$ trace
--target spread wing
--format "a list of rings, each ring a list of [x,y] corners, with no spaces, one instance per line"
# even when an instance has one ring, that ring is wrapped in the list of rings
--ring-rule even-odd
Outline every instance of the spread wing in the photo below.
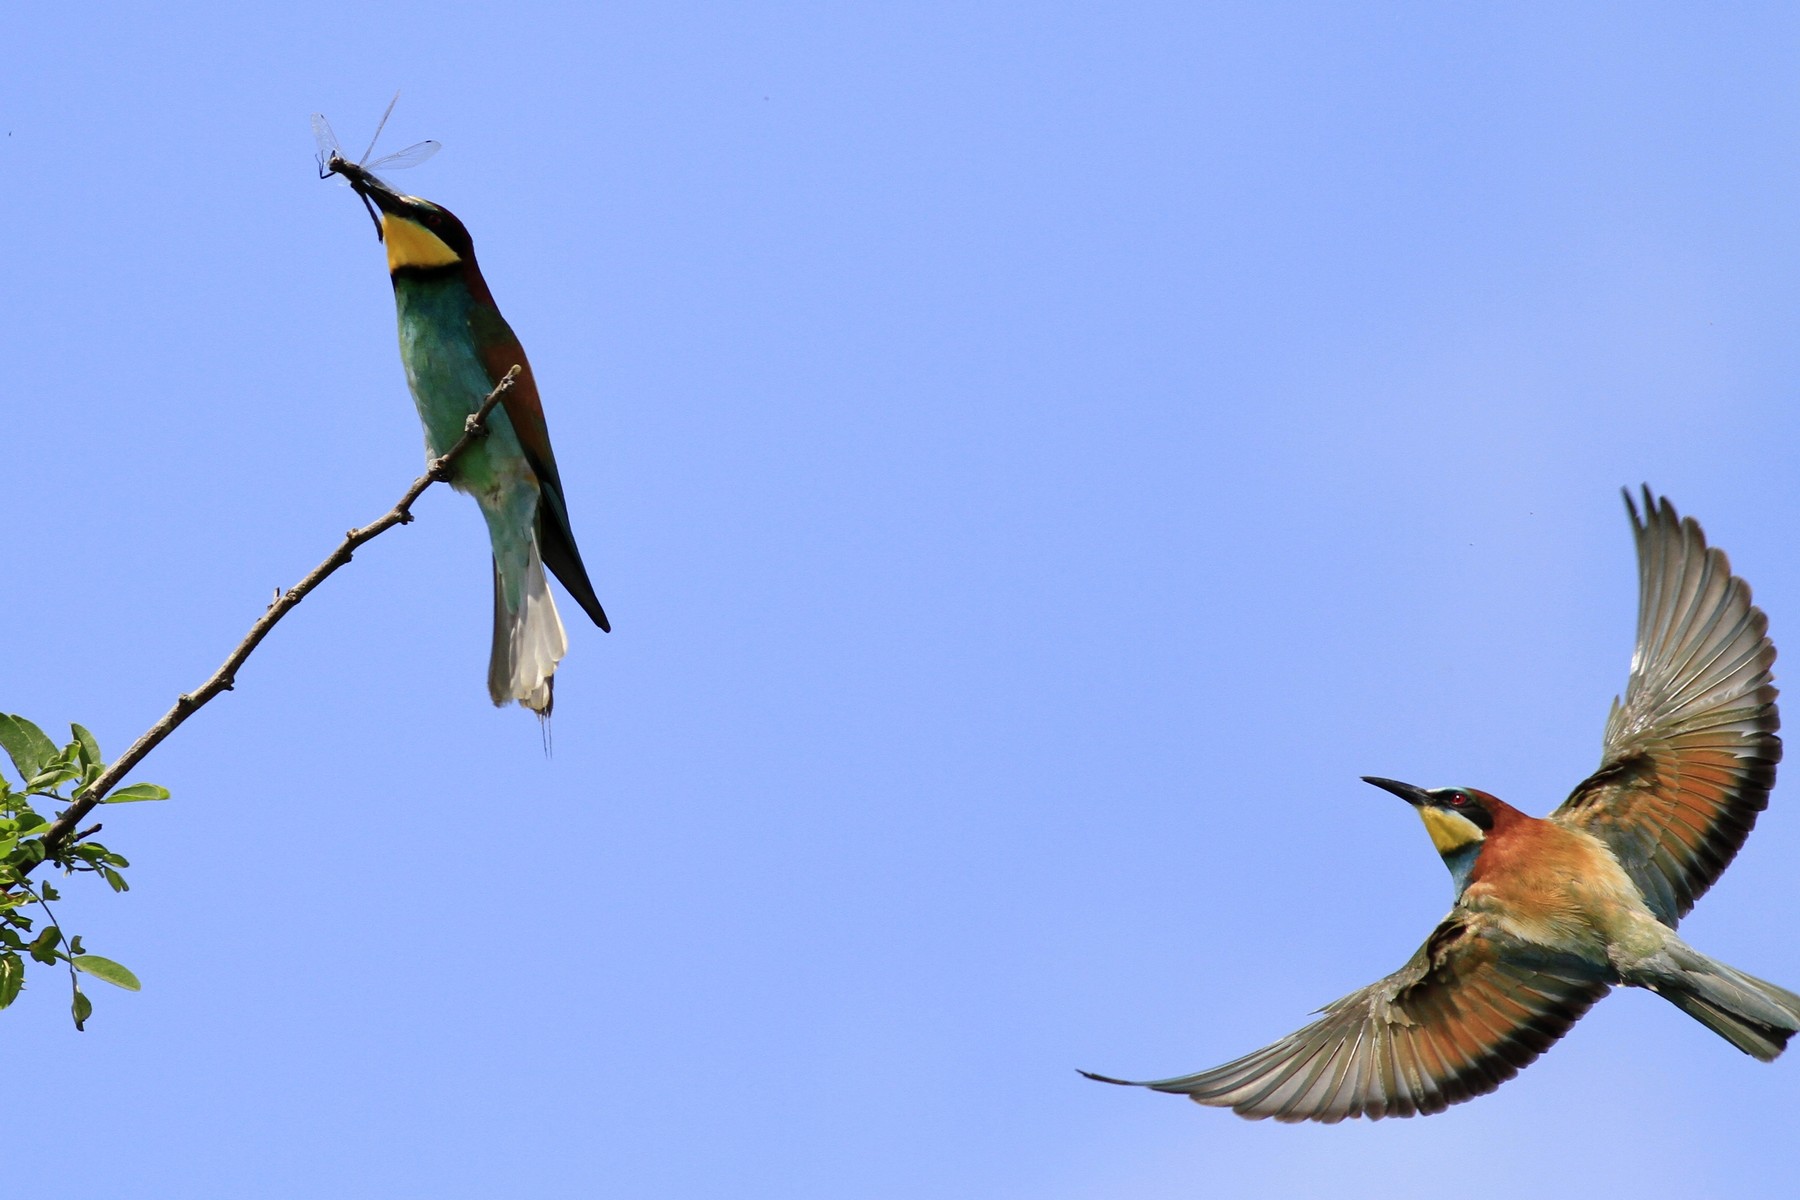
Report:
[[[1578,787],[1550,819],[1596,836],[1608,845],[1660,919],[1672,927],[1713,883],[1739,850],[1767,802],[1782,751],[1771,671],[1776,651],[1766,635],[1767,617],[1753,605],[1748,585],[1732,573],[1724,552],[1709,546],[1693,518],[1681,519],[1667,499],[1656,501],[1646,487],[1643,519],[1627,494],[1639,557],[1640,603],[1636,646],[1624,699],[1613,701],[1605,732],[1602,767]]]
[[[1489,932],[1474,916],[1458,909],[1443,921],[1401,970],[1324,1008],[1320,1020],[1267,1047],[1218,1068],[1186,1076],[1135,1085],[1188,1096],[1200,1104],[1231,1108],[1246,1118],[1335,1123],[1347,1117],[1400,1117],[1440,1112],[1448,1106],[1494,1090],[1550,1046],[1610,988],[1594,966]],[[1090,1078],[1113,1083],[1131,1082],[1089,1074]]]

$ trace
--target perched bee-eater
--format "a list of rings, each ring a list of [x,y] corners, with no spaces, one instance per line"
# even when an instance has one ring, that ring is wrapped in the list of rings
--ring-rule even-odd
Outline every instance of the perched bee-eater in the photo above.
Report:
[[[1530,816],[1486,792],[1463,786],[1430,790],[1378,777],[1364,779],[1413,805],[1454,880],[1455,904],[1415,955],[1395,973],[1326,1007],[1320,1020],[1263,1049],[1210,1071],[1138,1084],[1257,1118],[1297,1121],[1429,1114],[1494,1089],[1536,1058],[1616,984],[1653,990],[1749,1055],[1772,1061],[1800,1028],[1800,996],[1705,956],[1676,936],[1675,926],[1735,856],[1767,802],[1781,752],[1766,619],[1720,550],[1708,548],[1701,528],[1645,489],[1643,517],[1626,494],[1639,558],[1640,595],[1637,639],[1623,702],[1615,699],[1605,729],[1602,763],[1546,820]]]
[[[323,166],[345,177],[365,202],[374,204],[395,295],[401,358],[424,430],[428,458],[440,456],[463,435],[466,420],[515,364],[521,371],[488,421],[488,434],[455,460],[452,486],[475,497],[489,528],[494,568],[494,623],[487,687],[496,706],[515,701],[545,717],[553,705],[553,674],[568,645],[544,575],[546,565],[601,630],[611,630],[576,547],[534,377],[520,343],[500,313],[478,267],[468,231],[453,213],[424,199],[399,193],[367,170],[333,152]]]

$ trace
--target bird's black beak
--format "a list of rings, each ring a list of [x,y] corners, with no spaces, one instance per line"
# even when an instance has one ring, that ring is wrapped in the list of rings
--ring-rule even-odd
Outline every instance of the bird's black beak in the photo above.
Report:
[[[361,173],[359,178],[353,178],[352,184],[356,191],[366,199],[374,203],[381,211],[403,216],[413,208],[404,197],[379,179],[366,173]]]
[[[379,179],[335,152],[323,165],[321,175],[340,174],[348,181],[369,212],[379,238],[383,232],[378,211],[397,213],[404,212],[406,205],[404,199]]]
[[[1399,797],[1415,807],[1421,807],[1430,804],[1430,798],[1426,790],[1409,784],[1386,778],[1365,776],[1362,781],[1378,787]]]

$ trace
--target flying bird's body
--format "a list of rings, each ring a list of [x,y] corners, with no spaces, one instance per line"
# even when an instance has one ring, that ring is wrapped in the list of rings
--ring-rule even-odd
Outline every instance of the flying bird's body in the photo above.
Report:
[[[1497,935],[1590,957],[1630,954],[1630,947],[1658,947],[1663,930],[1611,853],[1595,838],[1550,821],[1538,819],[1484,796],[1485,803],[1495,821],[1495,831],[1487,835],[1460,901],[1472,922],[1487,922]]]
[[[1415,807],[1454,880],[1455,905],[1411,960],[1396,973],[1324,1008],[1320,1020],[1270,1046],[1210,1071],[1143,1084],[1254,1118],[1321,1121],[1430,1113],[1492,1090],[1534,1059],[1616,984],[1651,989],[1751,1056],[1771,1061],[1800,1029],[1800,996],[1700,954],[1675,934],[1677,924],[1738,851],[1767,800],[1781,752],[1766,620],[1720,551],[1708,548],[1698,526],[1646,492],[1644,519],[1631,507],[1641,566],[1639,629],[1630,682],[1607,722],[1602,765],[1547,819],[1534,818],[1475,788],[1434,789],[1367,777]]]
[[[601,629],[610,629],[576,547],[535,381],[521,345],[500,313],[480,272],[466,228],[447,210],[416,197],[401,195],[356,165],[333,154],[326,169],[342,174],[376,210],[395,296],[401,358],[422,425],[429,458],[443,454],[464,433],[466,421],[513,366],[521,371],[488,422],[488,433],[456,459],[451,485],[475,498],[488,525],[494,565],[494,627],[489,670],[489,695],[498,706],[514,701],[544,716],[552,709],[554,672],[568,645],[545,575],[547,566]]]

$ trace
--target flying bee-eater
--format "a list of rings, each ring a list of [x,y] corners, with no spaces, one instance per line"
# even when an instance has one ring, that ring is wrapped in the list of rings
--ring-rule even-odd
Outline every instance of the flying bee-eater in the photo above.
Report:
[[[494,622],[488,680],[489,695],[497,706],[515,701],[545,718],[552,711],[554,671],[567,650],[567,638],[543,573],[546,565],[602,631],[611,631],[577,548],[533,372],[517,337],[503,318],[482,275],[466,227],[449,210],[419,197],[402,194],[357,164],[331,152],[321,172],[342,174],[375,215],[395,295],[401,359],[424,431],[428,459],[440,456],[463,435],[466,421],[513,366],[520,372],[488,421],[487,435],[459,456],[452,468],[451,486],[476,498],[488,527],[493,554]]]
[[[1322,1018],[1270,1046],[1210,1071],[1138,1084],[1257,1118],[1297,1121],[1429,1114],[1494,1089],[1536,1058],[1615,985],[1646,987],[1759,1061],[1777,1058],[1800,1027],[1800,995],[1738,971],[1691,948],[1674,932],[1678,922],[1731,862],[1767,803],[1781,749],[1767,620],[1720,550],[1708,547],[1701,528],[1645,489],[1643,515],[1625,495],[1638,547],[1640,591],[1637,637],[1624,699],[1615,699],[1605,727],[1602,763],[1547,819],[1532,817],[1484,791],[1462,787],[1426,789],[1384,778],[1364,778],[1414,806],[1453,879],[1454,905],[1413,957],[1395,973],[1320,1010]]]

